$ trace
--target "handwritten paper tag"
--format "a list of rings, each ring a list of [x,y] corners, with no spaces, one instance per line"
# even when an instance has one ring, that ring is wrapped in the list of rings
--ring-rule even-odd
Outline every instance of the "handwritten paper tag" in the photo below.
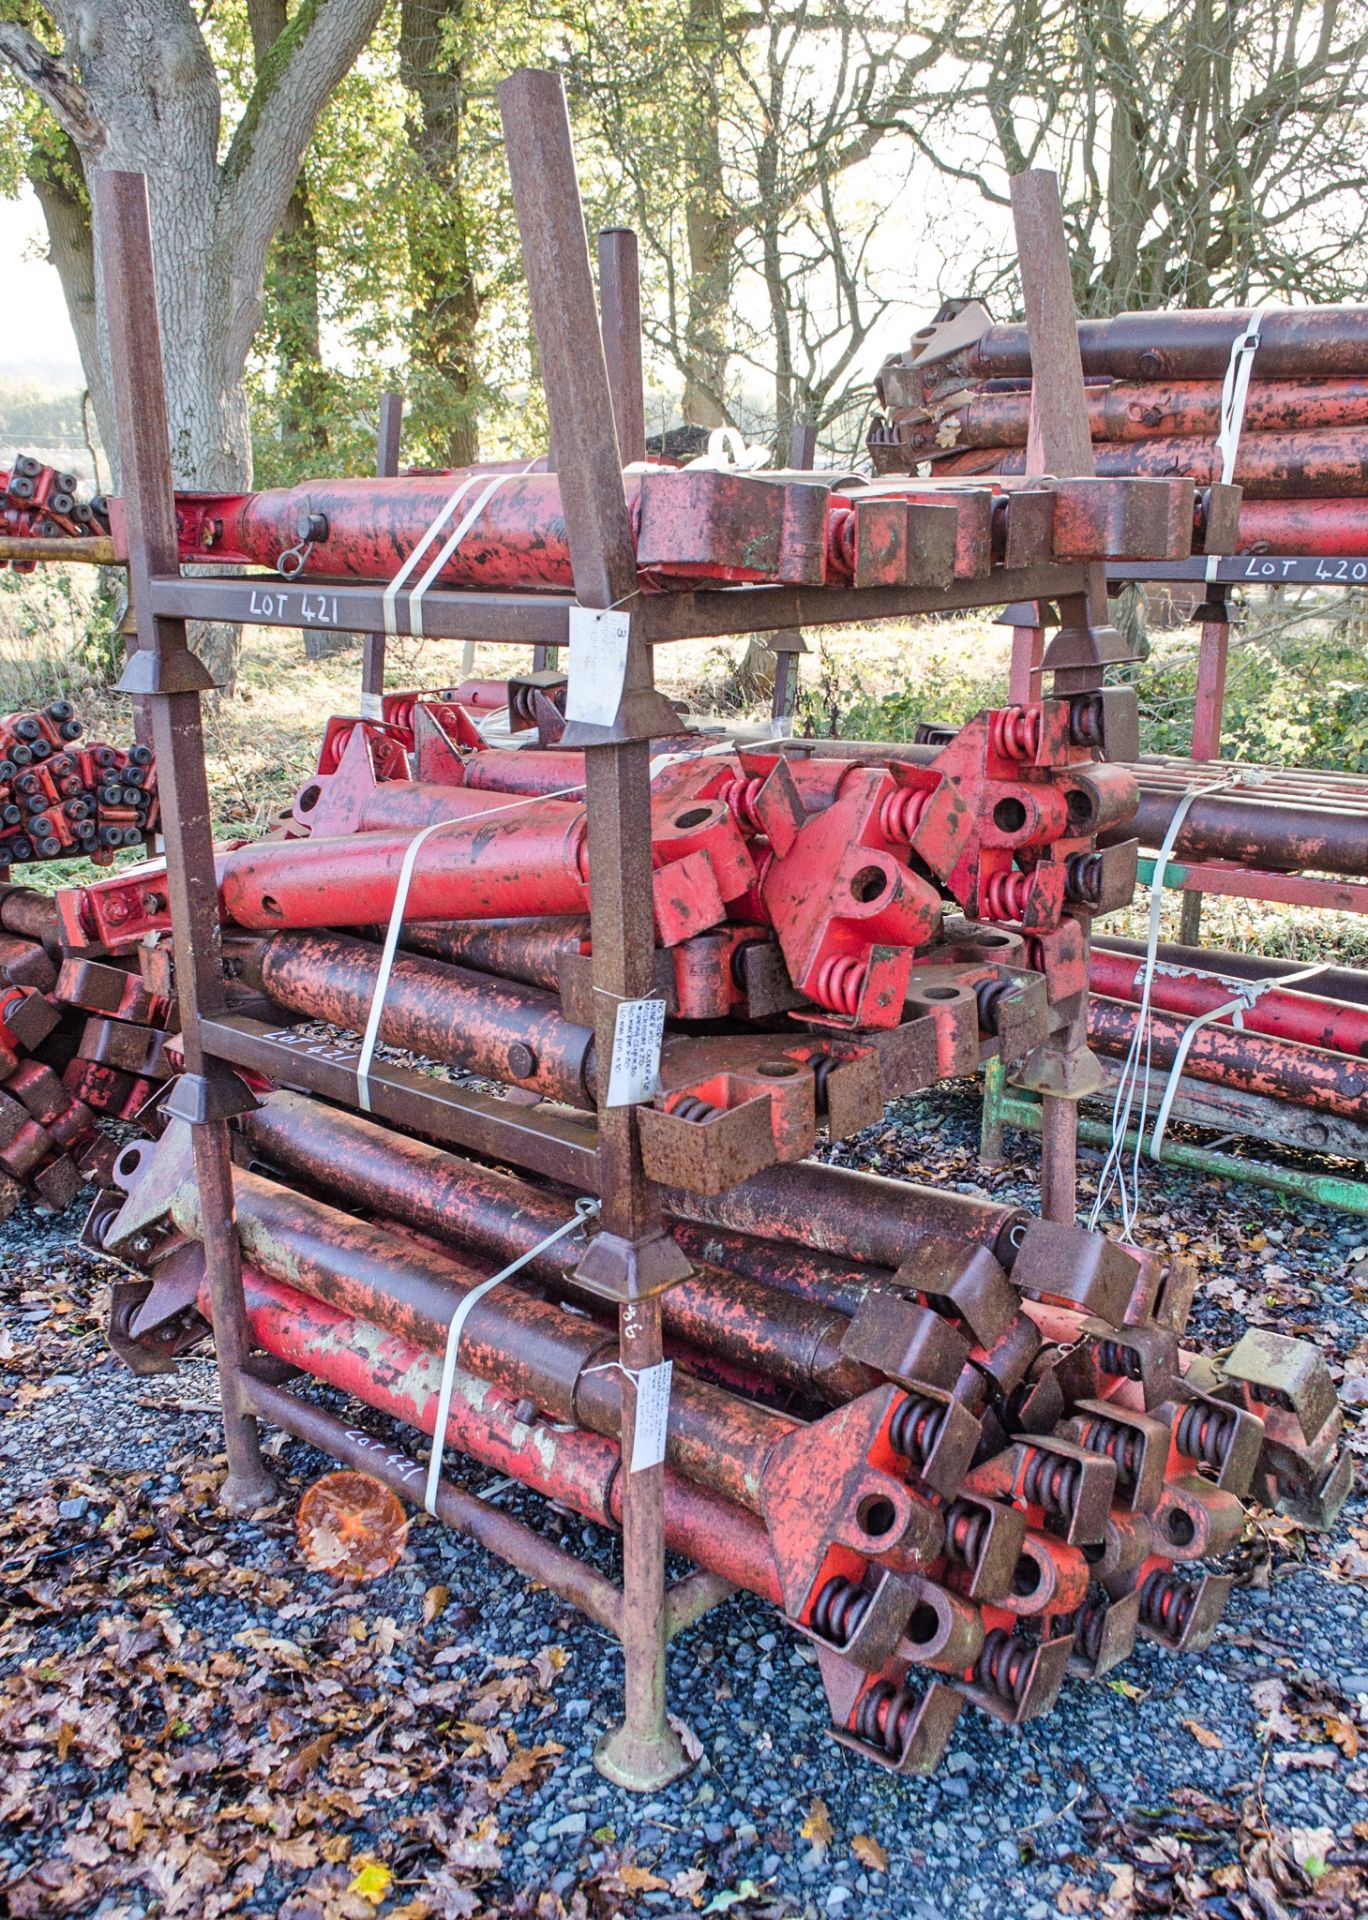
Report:
[[[565,719],[610,727],[617,718],[624,686],[630,623],[629,613],[580,607],[572,606],[568,612],[569,644],[568,680]]]
[[[665,1360],[636,1374],[636,1406],[631,1463],[631,1471],[636,1472],[659,1465],[665,1460],[673,1365],[673,1361]]]
[[[665,1017],[665,1001],[659,998],[620,1001],[616,1010],[607,1099],[607,1106],[618,1107],[640,1103],[653,1097],[658,1088],[660,1058]]]

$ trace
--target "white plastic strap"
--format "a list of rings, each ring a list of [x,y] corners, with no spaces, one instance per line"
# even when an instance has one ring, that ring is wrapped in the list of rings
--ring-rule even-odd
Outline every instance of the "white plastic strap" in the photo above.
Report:
[[[435,1422],[424,1497],[424,1509],[435,1517],[445,1441],[460,1343],[467,1320],[475,1305],[493,1289],[518,1272],[545,1251],[599,1212],[598,1199],[582,1198],[577,1200],[572,1216],[551,1233],[498,1272],[463,1295],[448,1326]]]
[[[1199,1032],[1208,1025],[1232,1016],[1231,1025],[1243,1030],[1243,1017],[1267,992],[1308,979],[1324,970],[1324,963],[1318,963],[1291,974],[1238,983],[1234,996],[1227,1002],[1190,1019],[1182,1035],[1169,1071],[1147,1151],[1152,1160],[1160,1160],[1163,1141],[1189,1052]]]
[[[1254,357],[1260,343],[1261,330],[1265,317],[1274,307],[1266,303],[1252,312],[1248,325],[1233,341],[1222,389],[1219,428],[1215,444],[1221,461],[1220,477],[1223,484],[1229,484],[1233,479],[1246,408]],[[1220,555],[1212,554],[1207,556],[1206,579],[1210,582],[1216,579]]]
[[[411,593],[409,604],[409,632],[416,637],[423,637],[423,622],[422,605],[424,597],[496,492],[511,481],[521,479],[530,469],[530,465],[517,473],[501,474],[491,480],[463,515]]]
[[[583,792],[583,783],[546,794],[526,794],[500,805],[432,823],[417,833],[407,846],[399,874],[356,1069],[358,1105],[363,1112],[371,1113],[370,1076],[386,995],[404,919],[405,910],[419,851],[429,838],[442,829],[461,826],[524,807],[542,800],[569,797]]]
[[[385,589],[382,599],[382,617],[386,636],[393,637],[397,636],[396,605],[398,595],[424,553],[441,532],[467,494],[476,483],[477,476],[468,475],[454,491],[409,554]]]

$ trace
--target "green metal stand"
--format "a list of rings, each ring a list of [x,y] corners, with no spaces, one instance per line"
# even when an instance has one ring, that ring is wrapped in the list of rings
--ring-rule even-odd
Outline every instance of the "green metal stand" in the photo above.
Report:
[[[1316,1173],[1288,1167],[1274,1161],[1258,1161],[1164,1138],[1158,1163],[1278,1190],[1313,1203],[1368,1217],[1368,1184],[1332,1173]],[[1038,1134],[1042,1127],[1041,1102],[1037,1094],[1007,1085],[1005,1070],[1000,1060],[991,1060],[985,1068],[981,1136],[981,1158],[991,1164],[1002,1159],[1002,1133],[1007,1126]],[[1078,1129],[1079,1142],[1105,1149],[1113,1142],[1109,1125],[1080,1117]],[[1124,1136],[1127,1153],[1135,1154],[1139,1137],[1133,1129]]]

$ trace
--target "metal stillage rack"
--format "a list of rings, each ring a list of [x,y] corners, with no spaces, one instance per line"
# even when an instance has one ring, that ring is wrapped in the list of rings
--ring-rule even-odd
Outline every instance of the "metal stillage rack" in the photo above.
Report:
[[[557,75],[522,71],[499,90],[573,568],[574,596],[434,590],[423,605],[423,631],[432,636],[545,647],[567,645],[570,607],[625,610],[631,620],[622,702],[613,725],[585,729],[593,978],[600,1057],[611,1057],[617,1004],[654,994],[649,742],[679,722],[653,684],[653,646],[676,639],[901,617],[940,608],[1048,598],[1086,611],[1089,568],[1046,561],[944,588],[763,588],[642,596],[621,471],[645,456],[635,239],[617,230],[601,240],[602,319],[596,306],[563,88]],[[384,612],[380,587],[181,574],[145,186],[140,174],[103,173],[94,182],[117,409],[129,572],[138,631],[121,689],[145,702],[161,775],[166,871],[186,1067],[166,1105],[192,1128],[229,1467],[221,1497],[232,1510],[253,1510],[275,1495],[257,1440],[262,1417],[413,1495],[425,1470],[291,1395],[249,1350],[226,1121],[254,1104],[238,1069],[354,1106],[357,1080],[341,1049],[300,1047],[273,1022],[230,1009],[223,971],[200,699],[212,682],[186,641],[189,619],[367,633],[364,694],[382,691]],[[643,1170],[634,1109],[599,1104],[595,1128],[377,1062],[370,1080],[376,1115],[598,1194],[602,1223],[581,1281],[618,1305],[619,1362],[624,1371],[622,1456],[631,1456],[638,1375],[662,1361],[661,1293],[689,1271]],[[622,1585],[574,1560],[522,1523],[444,1480],[438,1514],[578,1606],[621,1639],[625,1655],[625,1716],[598,1752],[599,1768],[619,1783],[648,1790],[684,1773],[691,1763],[665,1711],[665,1653],[670,1637],[733,1590],[703,1571],[666,1585],[663,1466],[624,1473]],[[1058,1217],[1073,1218],[1073,1102],[1049,1100],[1060,1125],[1045,1128]],[[393,465],[396,416],[391,415],[381,457]]]

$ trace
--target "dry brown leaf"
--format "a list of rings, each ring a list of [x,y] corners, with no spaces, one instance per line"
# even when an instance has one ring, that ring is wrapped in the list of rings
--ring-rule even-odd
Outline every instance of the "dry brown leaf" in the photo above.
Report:
[[[625,1891],[639,1893],[669,1889],[669,1883],[648,1869],[632,1865],[621,1865],[614,1869],[611,1878],[617,1880]]]
[[[819,1855],[825,1855],[834,1837],[834,1831],[825,1801],[817,1796],[811,1801],[806,1818],[802,1824],[801,1833]]]
[[[1203,1748],[1213,1751],[1224,1751],[1224,1743],[1220,1736],[1194,1719],[1184,1719],[1182,1725]]]
[[[1324,1720],[1324,1729],[1327,1736],[1349,1760],[1356,1759],[1362,1745],[1358,1730],[1351,1721],[1335,1715],[1327,1715]]]
[[[1074,1915],[1090,1911],[1094,1907],[1095,1897],[1093,1889],[1076,1883],[1066,1882],[1059,1890],[1056,1896],[1056,1905],[1061,1914]]]
[[[705,1870],[692,1868],[676,1873],[669,1882],[669,1890],[677,1899],[686,1899],[695,1907],[701,1906],[702,1892],[706,1884],[707,1876]]]
[[[860,1833],[851,1839],[851,1849],[857,1859],[868,1869],[882,1873],[886,1873],[888,1866],[888,1853],[874,1838]]]

